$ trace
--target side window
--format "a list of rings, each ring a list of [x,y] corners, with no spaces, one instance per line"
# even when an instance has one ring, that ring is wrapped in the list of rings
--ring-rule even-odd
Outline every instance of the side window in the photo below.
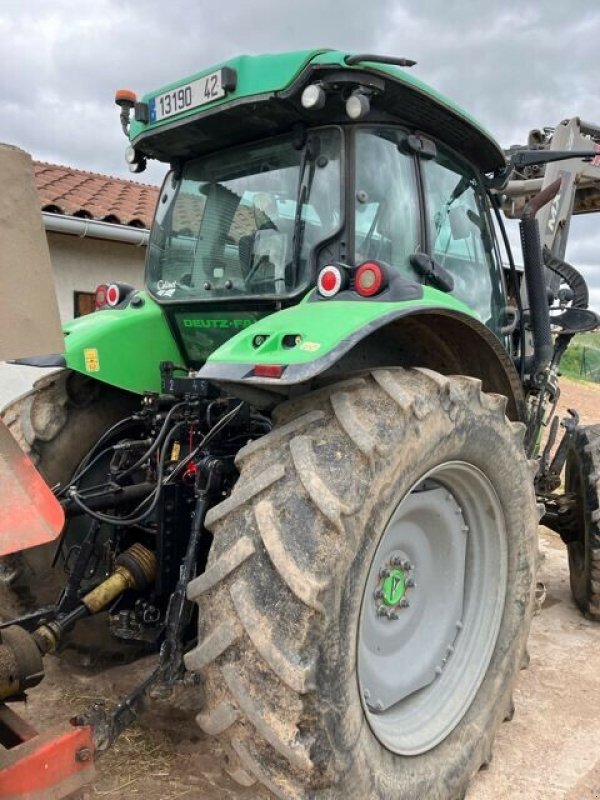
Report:
[[[497,333],[501,324],[502,310],[505,304],[501,268],[494,242],[486,196],[475,174],[467,165],[440,149],[436,159],[422,162],[426,201],[426,217],[433,258],[453,276],[455,288],[453,294],[476,312],[486,325]]]
[[[370,259],[382,260],[411,280],[415,280],[416,276],[409,262],[410,256],[420,249],[418,212],[419,206],[414,162],[412,158],[399,150],[399,144],[406,134],[394,128],[368,128],[357,132],[356,143],[355,245],[355,259],[357,264]]]

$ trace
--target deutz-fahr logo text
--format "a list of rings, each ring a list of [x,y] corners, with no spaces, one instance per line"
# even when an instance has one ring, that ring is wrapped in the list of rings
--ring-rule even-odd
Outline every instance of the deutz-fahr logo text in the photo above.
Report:
[[[189,328],[216,329],[243,329],[253,324],[253,320],[243,319],[215,319],[193,318],[191,319],[183,319],[183,323],[184,327]]]

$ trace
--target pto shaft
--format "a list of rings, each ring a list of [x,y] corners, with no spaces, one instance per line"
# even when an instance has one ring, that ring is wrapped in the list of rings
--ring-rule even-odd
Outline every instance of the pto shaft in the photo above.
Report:
[[[65,617],[44,624],[32,633],[14,624],[0,631],[0,701],[15,696],[38,684],[44,676],[42,656],[56,649],[62,637],[79,619],[98,613],[106,608],[124,592],[129,589],[140,591],[154,580],[156,572],[156,555],[137,542],[117,557],[115,571],[104,581],[83,597],[77,607]]]

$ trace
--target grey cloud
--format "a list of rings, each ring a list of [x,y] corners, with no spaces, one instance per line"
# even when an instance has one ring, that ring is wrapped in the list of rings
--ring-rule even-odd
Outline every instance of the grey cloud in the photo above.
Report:
[[[234,55],[324,46],[408,56],[419,62],[414,74],[444,92],[478,118],[505,145],[524,141],[530,128],[556,124],[562,118],[576,114],[600,121],[597,82],[597,43],[600,38],[600,8],[586,0],[571,0],[568,4],[539,0],[523,4],[522,0],[484,3],[479,0],[369,0],[304,0],[301,4],[290,0],[227,0],[226,4],[215,0],[97,0],[86,4],[69,0],[4,0],[0,5],[0,96],[2,100],[0,139],[25,147],[37,158],[130,178],[122,159],[126,142],[119,128],[117,109],[113,106],[114,89],[124,85],[142,93]],[[600,308],[600,271],[594,268],[598,225],[592,222],[574,226],[568,253],[575,264],[580,258]],[[155,164],[141,176],[142,181],[159,182],[165,167]]]

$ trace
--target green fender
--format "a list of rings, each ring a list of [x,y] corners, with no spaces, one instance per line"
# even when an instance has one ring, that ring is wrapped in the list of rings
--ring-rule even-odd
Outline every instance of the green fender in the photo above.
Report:
[[[383,302],[373,299],[316,300],[314,290],[308,294],[300,304],[265,317],[232,337],[210,355],[201,371],[201,376],[215,380],[239,380],[272,385],[296,384],[321,373],[346,353],[359,341],[375,330],[396,318],[416,311],[439,309],[449,310],[477,319],[473,310],[451,295],[429,287],[423,287],[422,298],[392,302]],[[284,367],[281,377],[276,379],[255,377],[253,373],[255,365],[279,365]]]
[[[149,391],[160,392],[160,378],[159,363],[164,360],[182,364],[182,357],[160,306],[145,293],[137,292],[134,302],[121,309],[107,309],[72,320],[64,326],[65,340],[65,352],[64,357],[67,367],[108,384],[139,394]]]
[[[232,337],[209,356],[198,374],[253,402],[288,394],[291,387],[310,383],[337,370],[337,374],[386,365],[425,366],[445,374],[460,373],[480,378],[486,391],[503,394],[509,399],[508,414],[513,419],[523,418],[524,398],[518,374],[507,351],[474,311],[453,296],[429,287],[424,287],[421,299],[386,302],[374,300],[314,300],[314,290],[300,304],[265,317]]]

